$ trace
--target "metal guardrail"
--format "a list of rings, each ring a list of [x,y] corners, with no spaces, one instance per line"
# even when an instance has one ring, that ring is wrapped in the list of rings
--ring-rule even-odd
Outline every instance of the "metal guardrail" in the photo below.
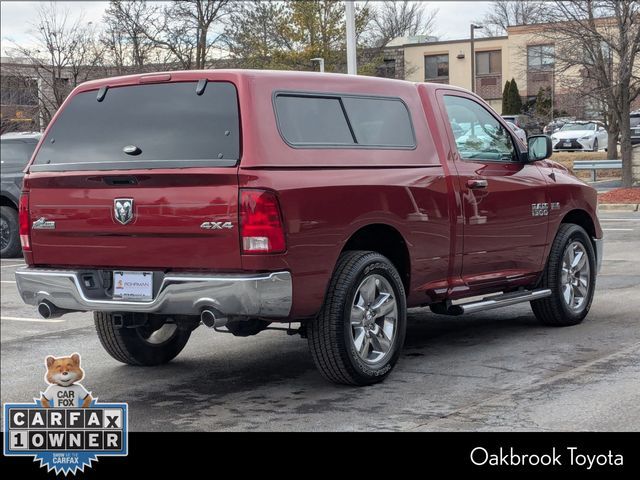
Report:
[[[597,170],[616,169],[622,169],[622,160],[586,160],[582,161],[573,161],[573,170],[592,170],[592,181],[596,182],[597,178]]]

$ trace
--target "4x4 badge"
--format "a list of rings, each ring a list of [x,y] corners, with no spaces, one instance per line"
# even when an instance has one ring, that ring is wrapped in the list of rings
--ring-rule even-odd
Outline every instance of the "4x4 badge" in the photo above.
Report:
[[[201,224],[200,228],[207,230],[216,230],[229,229],[233,229],[233,223],[231,222],[205,222]]]
[[[128,224],[132,220],[134,216],[133,209],[134,199],[114,199],[114,217],[116,221],[123,225]]]

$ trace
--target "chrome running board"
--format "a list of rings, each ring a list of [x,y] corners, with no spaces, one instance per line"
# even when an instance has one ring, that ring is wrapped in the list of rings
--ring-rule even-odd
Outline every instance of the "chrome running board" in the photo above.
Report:
[[[465,303],[464,299],[459,300],[460,304],[450,304],[445,308],[440,304],[432,305],[431,308],[434,313],[449,315],[457,315],[474,313],[514,305],[521,303],[537,300],[551,296],[552,293],[550,289],[541,289],[530,291],[520,291],[488,296],[480,300],[470,301]]]
[[[483,299],[484,300],[456,305],[462,309],[462,313],[473,313],[517,304],[545,298],[551,295],[551,290],[547,289],[538,290],[503,294]]]

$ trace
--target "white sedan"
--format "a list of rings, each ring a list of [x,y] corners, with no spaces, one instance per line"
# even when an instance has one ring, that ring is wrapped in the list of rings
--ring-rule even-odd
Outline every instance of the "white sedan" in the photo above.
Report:
[[[525,130],[517,126],[512,122],[510,121],[505,122],[507,123],[512,130],[521,141],[524,145],[527,145],[527,136]]]
[[[601,123],[597,122],[571,122],[565,124],[561,129],[552,134],[551,138],[554,151],[591,151],[595,152],[602,148],[606,149],[608,142],[608,134]]]

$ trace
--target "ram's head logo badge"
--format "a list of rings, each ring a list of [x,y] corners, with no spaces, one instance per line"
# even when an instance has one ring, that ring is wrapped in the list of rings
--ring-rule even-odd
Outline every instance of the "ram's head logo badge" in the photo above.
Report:
[[[114,199],[114,216],[116,221],[123,225],[127,224],[132,221],[134,216],[133,209],[134,199]]]

